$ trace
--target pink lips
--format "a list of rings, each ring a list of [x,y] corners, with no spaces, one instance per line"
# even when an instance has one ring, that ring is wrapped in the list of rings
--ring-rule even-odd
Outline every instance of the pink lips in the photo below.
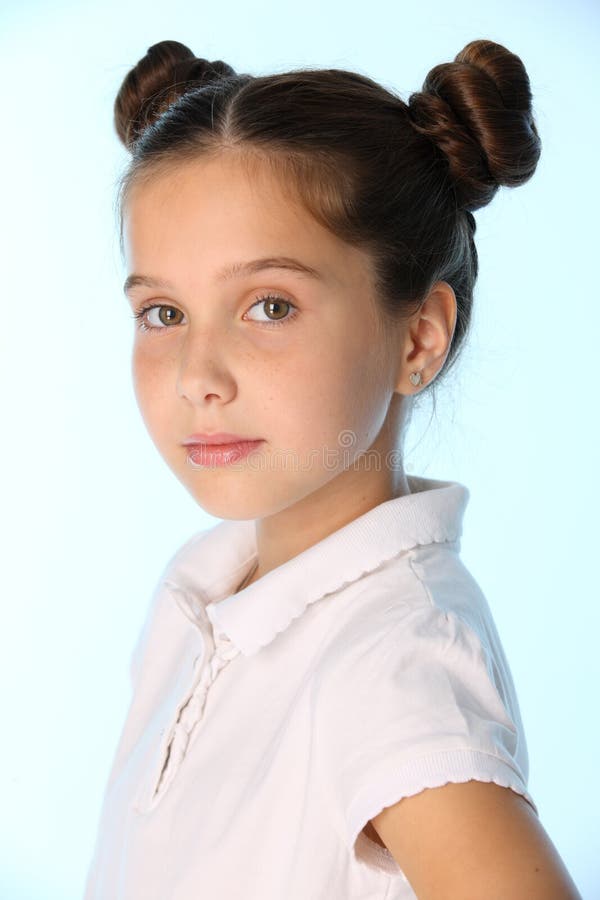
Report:
[[[226,433],[215,433],[211,435],[194,434],[183,443],[189,447],[187,458],[188,463],[196,467],[212,467],[225,465],[240,461],[246,457],[262,443],[263,439],[249,439]]]
[[[237,443],[251,441],[257,441],[262,439],[249,438],[234,434],[221,432],[210,434],[197,433],[193,434],[183,442],[186,445],[215,444],[223,445],[224,444]]]

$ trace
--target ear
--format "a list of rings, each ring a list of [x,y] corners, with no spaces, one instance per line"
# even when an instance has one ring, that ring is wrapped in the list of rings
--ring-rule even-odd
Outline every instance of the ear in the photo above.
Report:
[[[457,320],[457,308],[455,292],[447,282],[437,281],[417,311],[407,322],[403,334],[399,372],[395,390],[399,393],[409,395],[418,393],[423,387],[431,382],[442,368],[449,352]],[[421,372],[421,381],[416,387],[410,380],[410,373]]]

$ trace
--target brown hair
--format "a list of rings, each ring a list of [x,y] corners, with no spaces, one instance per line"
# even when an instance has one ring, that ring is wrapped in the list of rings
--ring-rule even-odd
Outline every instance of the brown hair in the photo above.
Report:
[[[451,284],[457,298],[457,321],[444,372],[453,364],[469,327],[478,265],[473,212],[490,202],[500,185],[514,187],[527,181],[535,171],[542,147],[533,116],[529,77],[520,58],[499,44],[484,39],[472,41],[452,61],[431,68],[420,91],[410,94],[408,103],[370,78],[347,70],[303,68],[266,76],[239,74],[225,62],[197,58],[188,47],[174,40],[155,43],[125,77],[114,103],[114,123],[119,138],[133,156],[118,185],[121,235],[123,206],[132,183],[161,173],[179,162],[235,151],[244,163],[267,163],[283,185],[317,220],[339,238],[368,252],[374,264],[376,294],[383,315],[395,320],[414,313],[438,279]]]

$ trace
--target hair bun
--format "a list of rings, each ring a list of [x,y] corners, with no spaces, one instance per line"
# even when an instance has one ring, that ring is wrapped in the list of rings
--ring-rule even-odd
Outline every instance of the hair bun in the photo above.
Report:
[[[120,139],[127,148],[131,147],[141,134],[170,104],[193,87],[236,74],[234,69],[221,60],[211,61],[198,57],[185,45],[175,40],[165,40],[150,46],[146,53],[127,74],[118,92],[114,105],[114,125]]]
[[[532,97],[528,75],[520,58],[501,45],[489,40],[482,39],[470,42],[455,58],[454,62],[437,65],[427,75],[421,92],[411,93],[408,103],[408,114],[416,130],[434,140],[447,158],[459,206],[470,212],[489,203],[500,185],[513,187],[523,184],[534,174],[541,151],[541,143],[532,114]]]

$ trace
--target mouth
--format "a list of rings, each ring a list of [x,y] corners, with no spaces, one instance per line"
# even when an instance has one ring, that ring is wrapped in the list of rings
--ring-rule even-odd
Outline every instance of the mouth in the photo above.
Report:
[[[243,439],[236,441],[229,441],[225,443],[186,443],[188,463],[194,467],[201,468],[221,466],[226,466],[246,458],[264,442],[262,439]]]
[[[196,433],[189,436],[183,443],[184,446],[193,446],[210,445],[225,446],[233,444],[250,443],[262,440],[261,438],[248,437],[230,433],[220,432],[216,432],[211,434],[205,433]]]

